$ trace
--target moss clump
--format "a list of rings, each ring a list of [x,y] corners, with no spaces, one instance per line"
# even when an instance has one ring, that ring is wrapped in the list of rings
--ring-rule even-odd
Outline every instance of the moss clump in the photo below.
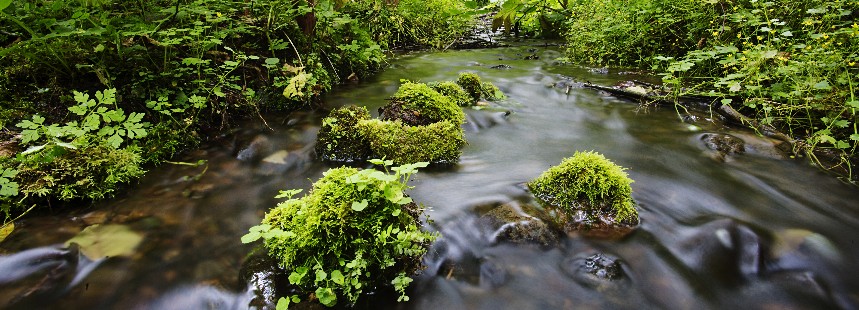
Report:
[[[393,96],[394,102],[400,102],[405,113],[415,114],[427,121],[424,123],[433,123],[446,120],[458,125],[464,123],[465,117],[464,113],[460,107],[448,97],[441,94],[430,87],[427,84],[421,83],[405,82]]]
[[[138,147],[134,146],[118,149],[102,145],[92,145],[82,149],[67,149],[54,145],[52,150],[43,153],[22,157],[23,161],[8,161],[3,165],[8,165],[19,171],[15,179],[19,186],[19,192],[25,197],[43,197],[48,196],[67,201],[80,198],[101,199],[113,193],[120,184],[128,182],[141,176],[146,172],[141,168],[142,160]]]
[[[424,212],[402,192],[410,187],[406,185],[411,175],[426,163],[391,168],[394,175],[371,169],[366,170],[344,167],[328,170],[323,177],[314,183],[309,194],[303,197],[284,201],[268,212],[260,225],[251,228],[249,233],[241,238],[245,244],[263,238],[265,246],[282,267],[291,271],[289,282],[308,292],[313,292],[318,301],[327,306],[333,306],[339,297],[344,297],[354,304],[364,290],[391,285],[402,294],[400,300],[406,300],[405,288],[411,280],[408,276],[420,269],[420,259],[437,235],[421,231],[419,218]],[[278,197],[290,197],[300,191],[287,191]]]
[[[436,82],[428,84],[431,88],[435,90],[439,93],[450,98],[453,102],[460,106],[471,106],[477,102],[473,99],[470,94],[465,91],[460,85],[454,82],[450,81],[444,81],[442,82]]]
[[[461,153],[460,149],[465,143],[464,134],[460,126],[447,120],[423,126],[411,126],[398,121],[367,120],[359,123],[358,127],[366,136],[374,156],[387,158],[396,163],[434,162],[446,162],[450,163],[457,162]]]
[[[632,223],[638,223],[638,214],[633,204],[630,185],[633,181],[628,177],[623,168],[615,164],[597,152],[576,152],[572,157],[564,159],[560,165],[552,167],[537,178],[527,184],[536,196],[572,214],[578,209],[587,208],[586,213],[592,219],[607,212],[613,218],[615,223],[623,222]]]
[[[482,82],[479,76],[475,73],[467,72],[462,72],[459,76],[456,82],[460,87],[466,91],[472,99],[472,102],[476,102],[484,98],[488,100],[499,100],[505,98],[504,94],[493,84],[488,82]]]
[[[316,149],[317,154],[323,159],[327,160],[348,162],[366,160],[371,154],[368,144],[362,132],[355,127],[361,121],[372,118],[366,108],[355,106],[348,106],[335,109],[329,113],[328,117],[324,118],[322,122],[322,126],[318,134]]]

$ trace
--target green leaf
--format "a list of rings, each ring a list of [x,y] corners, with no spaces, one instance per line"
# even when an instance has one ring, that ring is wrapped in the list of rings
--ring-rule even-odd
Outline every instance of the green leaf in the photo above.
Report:
[[[302,191],[302,189],[291,189],[293,190],[288,190],[284,191],[284,190],[279,191],[279,193],[277,196],[273,197],[277,199],[284,198],[290,199],[294,196]]]
[[[122,144],[123,140],[120,136],[115,134],[115,135],[110,136],[106,141],[107,143],[115,149],[118,149],[121,144]]]
[[[299,267],[289,275],[288,279],[290,283],[291,284],[296,285],[300,285],[302,281],[304,276],[306,275],[309,270],[309,268],[305,267]]]
[[[763,52],[762,56],[767,59],[771,59],[778,55],[778,51],[776,50],[768,50]]]
[[[241,241],[244,245],[245,244],[253,242],[257,240],[261,237],[261,233],[257,231],[251,231],[241,237]]]
[[[836,148],[841,149],[846,149],[850,147],[850,144],[844,141],[839,140],[835,145]]]
[[[859,141],[859,134],[851,134],[849,138],[852,140],[857,141]]]
[[[351,206],[352,210],[357,211],[361,211],[365,209],[368,205],[368,200],[366,199],[364,199],[360,202],[353,202]]]
[[[11,4],[12,0],[0,0],[0,11],[1,11],[7,7]],[[0,239],[1,242],[3,240],[1,239]]]
[[[331,277],[332,281],[339,285],[343,285],[345,281],[343,280],[345,279],[342,273],[338,270],[334,270],[333,272],[332,270]]]
[[[20,171],[10,168],[3,168],[2,172],[0,172],[0,178],[11,178],[15,177],[18,173]]]
[[[320,303],[328,307],[331,307],[335,305],[337,301],[336,299],[336,295],[332,289],[327,287],[323,288],[324,287],[320,287],[316,289],[315,294],[318,299]]]
[[[131,230],[128,226],[111,224],[105,225],[96,224],[85,228],[79,234],[65,242],[66,247],[76,242],[80,247],[80,252],[91,260],[96,260],[106,257],[129,256],[134,253],[134,250],[143,239],[141,235]]]
[[[825,80],[823,80],[813,85],[813,86],[815,89],[824,90],[830,90],[831,88],[830,84]]]
[[[316,277],[314,282],[319,282],[323,281],[327,278],[328,274],[323,270],[319,269],[320,270],[316,270],[315,275]]]
[[[75,106],[69,107],[68,110],[74,114],[80,116],[82,116],[87,113],[87,108],[81,105],[77,105]]]
[[[34,153],[39,151],[43,149],[47,146],[45,143],[44,145],[34,146],[31,147],[24,151],[19,154],[23,155],[26,155]]]
[[[280,297],[278,301],[276,306],[276,310],[287,310],[289,306],[290,302],[290,300],[286,298],[282,297]]]
[[[859,101],[855,100],[851,101],[846,102],[846,106],[847,105],[853,108],[859,109]]]
[[[268,65],[275,65],[279,63],[280,61],[280,59],[278,58],[266,58],[264,62]]]

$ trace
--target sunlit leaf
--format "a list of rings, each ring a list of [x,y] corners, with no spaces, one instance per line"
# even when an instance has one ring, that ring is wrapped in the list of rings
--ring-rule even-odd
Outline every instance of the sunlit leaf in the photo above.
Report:
[[[352,210],[357,211],[361,211],[365,209],[368,205],[368,201],[369,200],[365,199],[360,202],[353,202],[351,206]]]
[[[0,228],[0,243],[1,243],[14,231],[15,227],[14,223],[12,222],[8,222],[10,223],[5,224],[1,227]]]
[[[316,289],[315,293],[320,303],[328,307],[332,307],[337,303],[336,296],[331,288],[324,287],[320,287]]]
[[[130,256],[143,238],[140,234],[133,231],[128,227],[124,225],[116,225],[112,224],[104,225],[97,224],[87,227],[76,236],[65,242],[65,246],[70,246],[73,242],[79,245],[81,253],[90,259],[94,260],[109,257]]]

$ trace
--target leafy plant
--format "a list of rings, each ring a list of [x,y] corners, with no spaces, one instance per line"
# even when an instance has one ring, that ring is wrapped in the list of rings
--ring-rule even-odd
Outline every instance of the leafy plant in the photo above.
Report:
[[[420,258],[437,235],[421,231],[419,217],[423,212],[404,192],[411,187],[406,184],[418,168],[427,166],[426,162],[387,168],[393,161],[371,160],[372,163],[386,167],[386,172],[370,169],[361,170],[345,167],[328,170],[314,185],[309,194],[301,198],[292,198],[299,190],[283,191],[279,197],[288,199],[267,213],[261,224],[250,228],[249,233],[242,237],[242,242],[247,243],[262,239],[270,254],[277,259],[282,267],[291,271],[289,281],[314,295],[323,305],[334,306],[341,297],[354,304],[366,289],[391,283],[401,295],[400,300],[407,300],[405,289],[410,281],[404,279],[420,268]],[[296,297],[282,298],[279,303],[297,302]]]

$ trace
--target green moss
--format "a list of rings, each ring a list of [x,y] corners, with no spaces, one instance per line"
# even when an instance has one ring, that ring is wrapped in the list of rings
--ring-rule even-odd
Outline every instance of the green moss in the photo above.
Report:
[[[442,82],[436,82],[428,84],[431,88],[435,90],[439,93],[450,98],[453,102],[460,106],[471,106],[475,103],[470,94],[465,91],[462,87],[454,82],[448,81]]]
[[[464,134],[460,126],[449,121],[443,121],[424,126],[410,126],[398,121],[367,120],[359,122],[358,127],[366,136],[374,156],[381,157],[392,160],[396,163],[435,162],[457,162],[461,153],[460,149],[465,143]]]
[[[629,179],[623,168],[615,164],[597,152],[576,152],[572,157],[564,159],[560,165],[552,167],[532,181],[527,184],[536,196],[564,209],[570,211],[581,206],[587,206],[591,208],[598,208],[602,206],[609,206],[613,211],[615,221],[620,222],[631,220],[637,220],[638,216],[631,197],[631,189],[630,185],[633,181]],[[592,214],[603,211],[598,209],[587,210]],[[589,203],[581,204],[582,200]]]
[[[19,172],[15,180],[19,185],[19,191],[25,197],[40,197],[49,196],[64,200],[81,199],[79,198],[101,199],[115,192],[119,185],[130,181],[142,176],[145,172],[141,167],[142,161],[138,147],[132,146],[121,149],[114,149],[108,146],[100,145],[93,145],[82,149],[67,149],[56,146],[51,150],[40,153],[28,155],[15,167]]]
[[[309,194],[303,197],[284,201],[268,212],[260,225],[251,228],[250,233],[241,239],[246,243],[263,238],[270,255],[277,259],[281,267],[292,271],[289,282],[311,292],[315,286],[315,293],[320,302],[328,306],[335,304],[338,296],[346,297],[350,302],[355,302],[365,288],[373,288],[390,285],[395,278],[406,277],[420,268],[420,258],[436,235],[421,231],[419,217],[423,212],[403,192],[411,175],[423,164],[392,168],[394,175],[371,169],[366,170],[344,167],[328,170],[323,177],[314,183]],[[396,289],[404,294],[405,285]],[[281,196],[292,196],[296,191]]]
[[[371,119],[370,115],[366,108],[355,106],[346,106],[331,111],[328,117],[324,118],[317,139],[316,150],[320,157],[326,160],[339,161],[357,161],[366,160],[370,154],[369,146],[363,134],[356,127],[359,121]]]
[[[456,82],[463,89],[471,96],[473,102],[476,102],[484,98],[488,100],[499,100],[505,98],[505,96],[494,84],[487,82],[482,82],[480,77],[476,73],[468,72],[462,72],[459,76]]]
[[[465,117],[464,112],[454,101],[434,90],[426,84],[419,83],[405,82],[393,96],[394,100],[404,103],[402,108],[407,111],[412,111],[418,113],[422,117],[428,120],[428,123],[432,123],[447,120],[458,125],[464,123]]]

